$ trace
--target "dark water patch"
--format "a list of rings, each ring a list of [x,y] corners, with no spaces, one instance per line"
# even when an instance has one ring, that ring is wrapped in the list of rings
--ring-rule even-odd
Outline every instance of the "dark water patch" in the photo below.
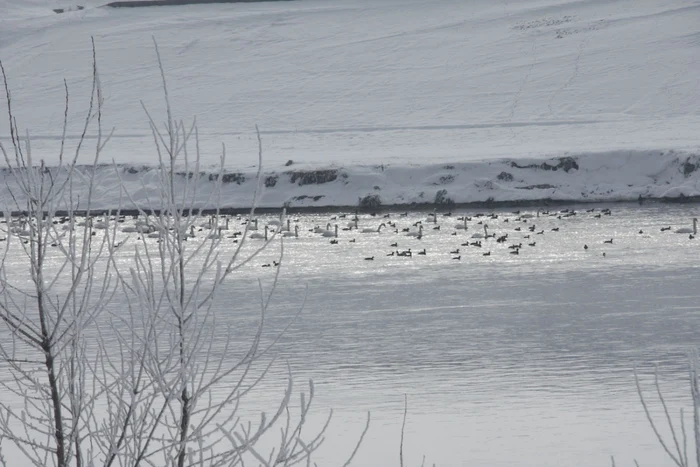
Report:
[[[687,196],[675,198],[666,198],[650,197],[634,202],[627,199],[613,200],[569,200],[546,198],[527,200],[496,201],[491,198],[485,201],[458,203],[448,206],[428,202],[424,203],[401,203],[385,204],[373,209],[377,213],[406,212],[431,212],[437,209],[448,207],[452,210],[527,208],[545,208],[557,206],[583,206],[610,205],[651,204],[696,204],[700,208],[700,196]],[[358,206],[342,205],[294,206],[287,205],[280,207],[255,207],[255,213],[262,214],[279,214],[284,207],[288,214],[341,213],[354,212],[358,210]],[[167,213],[167,210],[129,208],[131,209],[95,209],[88,211],[91,216],[114,215],[134,216],[143,213],[151,215],[158,215],[162,213]],[[244,215],[251,212],[251,207],[222,207],[218,209],[184,209],[180,212],[186,216],[191,214],[212,215],[216,214],[227,215]],[[299,200],[308,199],[321,200],[323,195],[310,196],[303,195],[293,198]],[[11,211],[10,217],[27,216],[27,211]],[[75,216],[84,216],[89,213],[85,210],[73,210]],[[56,210],[55,216],[67,216],[69,211],[63,210]],[[0,211],[0,217],[4,217],[7,213]],[[370,209],[361,209],[365,211]]]

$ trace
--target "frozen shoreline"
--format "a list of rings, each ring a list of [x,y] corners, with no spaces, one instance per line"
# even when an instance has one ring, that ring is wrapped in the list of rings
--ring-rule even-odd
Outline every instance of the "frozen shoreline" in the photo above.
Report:
[[[289,211],[312,212],[360,209],[364,211],[397,210],[518,207],[589,203],[661,201],[666,202],[696,202],[700,200],[700,152],[669,151],[618,151],[543,158],[498,159],[456,163],[415,165],[383,164],[295,168],[295,164],[276,170],[263,170],[258,184],[256,167],[234,172],[229,166],[221,172],[212,167],[201,167],[197,173],[182,168],[175,176],[175,186],[178,193],[198,187],[190,205],[195,209],[216,210],[227,213],[243,213],[250,209],[255,191],[259,185],[258,211],[274,212],[286,207]],[[95,172],[95,185],[91,209],[99,211],[114,210],[121,206],[122,211],[141,209],[149,211],[159,210],[159,169],[150,165],[116,164],[98,166]],[[5,199],[9,199],[9,190],[17,191],[9,170],[3,169],[1,173],[4,182],[0,194]],[[75,194],[86,200],[87,187],[80,187]],[[80,171],[86,173],[90,166],[80,166]],[[120,183],[125,190],[120,201]]]

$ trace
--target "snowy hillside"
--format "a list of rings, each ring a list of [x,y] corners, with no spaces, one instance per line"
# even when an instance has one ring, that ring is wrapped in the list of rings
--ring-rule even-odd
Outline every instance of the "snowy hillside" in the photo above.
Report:
[[[216,164],[223,142],[227,149],[227,171],[254,176],[257,157],[254,124],[262,129],[266,177],[288,172],[333,169],[345,177],[325,184],[300,187],[298,182],[267,187],[264,204],[318,205],[357,204],[358,198],[377,193],[383,203],[433,202],[440,189],[454,202],[531,199],[635,199],[648,196],[700,195],[700,177],[693,168],[700,150],[700,0],[632,0],[598,1],[536,0],[471,1],[443,0],[301,0],[292,2],[125,9],[100,8],[101,1],[78,2],[87,8],[54,15],[52,8],[76,6],[59,0],[0,0],[0,57],[9,76],[15,112],[20,124],[31,129],[35,156],[54,161],[63,113],[62,79],[66,79],[72,95],[70,135],[78,134],[87,103],[91,68],[90,35],[95,37],[105,102],[105,125],[116,130],[102,160],[139,168],[155,164],[155,154],[141,100],[160,122],[164,119],[159,76],[151,36],[157,38],[167,72],[173,107],[180,118],[197,118],[205,163]],[[561,157],[572,157],[580,168],[570,170],[518,169],[511,165],[556,164]],[[246,202],[251,191],[244,182],[224,202],[236,205]],[[7,144],[8,122],[0,118],[0,137]],[[513,181],[498,179],[502,172],[511,173]],[[115,173],[106,167],[105,180]]]

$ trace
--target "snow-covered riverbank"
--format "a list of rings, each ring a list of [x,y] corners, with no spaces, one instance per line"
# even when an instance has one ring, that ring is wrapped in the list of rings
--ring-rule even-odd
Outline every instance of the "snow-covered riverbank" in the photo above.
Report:
[[[71,94],[67,147],[70,152],[82,129],[91,80],[91,35],[95,40],[104,100],[103,119],[105,130],[116,129],[100,160],[108,166],[98,170],[100,191],[94,207],[109,208],[118,205],[117,177],[110,163],[117,163],[128,188],[141,206],[156,187],[152,184],[157,157],[141,101],[160,124],[164,118],[162,91],[151,36],[158,41],[169,83],[170,99],[177,117],[198,118],[203,184],[199,205],[205,205],[224,144],[226,149],[224,188],[218,206],[232,208],[249,207],[256,182],[258,148],[253,125],[261,128],[263,143],[263,207],[321,207],[470,203],[517,203],[540,200],[603,201],[697,197],[700,114],[700,4],[691,0],[595,2],[560,0],[450,2],[312,0],[293,2],[165,7],[118,10],[98,7],[103,1],[83,1],[85,8],[56,15],[50,8],[71,6],[55,0],[0,1],[0,54],[12,91],[13,110],[21,127],[32,131],[34,159],[44,159],[49,166],[56,164],[63,113],[63,78]],[[0,119],[0,140],[7,146],[7,118]],[[88,164],[92,159],[89,140],[78,163]]]
[[[358,166],[332,166],[320,169],[296,168],[294,164],[275,171],[264,170],[259,184],[255,170],[225,171],[221,174],[212,168],[200,168],[200,173],[181,171],[175,177],[177,190],[183,190],[186,183],[197,182],[197,193],[193,206],[203,208],[244,209],[250,207],[256,188],[259,186],[258,207],[274,209],[286,207],[302,210],[315,210],[358,207],[373,210],[383,207],[451,207],[455,205],[530,205],[551,203],[635,201],[653,199],[671,201],[696,201],[700,194],[700,154],[675,151],[619,151],[607,153],[570,155],[545,159],[530,158],[504,159],[476,162],[415,165],[381,164]],[[119,207],[119,187],[121,183],[132,199],[122,195],[121,208],[128,208],[158,209],[157,201],[159,196],[158,170],[149,165],[103,165],[97,168],[95,192],[92,207],[96,209],[113,209]],[[17,188],[9,172],[4,170],[0,196],[9,199],[9,190]],[[83,185],[79,192],[83,200],[87,198],[87,185]],[[220,182],[221,192],[217,197],[212,196]]]

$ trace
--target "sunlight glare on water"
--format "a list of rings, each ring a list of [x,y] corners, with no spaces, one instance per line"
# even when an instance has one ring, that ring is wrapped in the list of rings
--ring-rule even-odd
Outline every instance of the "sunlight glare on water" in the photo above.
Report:
[[[252,399],[257,408],[280,399],[288,361],[300,391],[308,378],[316,381],[316,412],[310,423],[319,425],[330,407],[335,410],[334,420],[318,459],[319,465],[341,465],[363,427],[366,411],[372,411],[372,426],[355,464],[365,466],[397,465],[404,393],[409,401],[404,457],[417,466],[425,454],[427,463],[445,466],[606,466],[613,454],[620,465],[631,465],[634,457],[649,465],[667,465],[644,417],[635,388],[632,370],[636,364],[651,395],[653,365],[657,363],[672,412],[689,407],[686,355],[700,340],[700,316],[696,308],[700,292],[695,285],[699,240],[672,230],[691,226],[696,206],[611,205],[612,215],[601,214],[602,206],[575,206],[576,216],[551,207],[549,214],[521,211],[534,217],[519,220],[513,210],[496,210],[493,216],[476,217],[477,211],[438,212],[436,224],[426,213],[359,215],[358,230],[345,230],[353,214],[290,215],[291,225],[299,225],[299,238],[285,238],[280,280],[268,313],[265,339],[270,340],[293,319],[306,299],[304,309],[275,346],[278,363]],[[276,267],[261,267],[279,259],[279,238],[269,248],[240,269],[221,290],[216,302],[220,324],[230,324],[242,343],[249,337],[259,313],[258,278],[266,291],[271,287]],[[480,241],[471,235],[482,232],[485,222],[489,233],[508,237],[500,244],[495,238],[481,239],[482,246],[461,244]],[[339,224],[338,240],[308,231],[317,226],[324,227]],[[248,239],[242,250],[250,253],[265,240]],[[423,222],[423,237],[409,237],[402,230],[417,231],[416,221]],[[463,215],[471,216],[467,231],[454,229]],[[232,253],[237,245],[224,238],[221,253]],[[385,223],[380,233],[360,233],[363,228],[377,228]],[[128,264],[128,248],[124,248],[118,261]],[[258,231],[274,216],[261,216]],[[232,231],[244,228],[234,217]],[[412,257],[395,255],[410,248]],[[21,269],[19,258],[7,264]]]

